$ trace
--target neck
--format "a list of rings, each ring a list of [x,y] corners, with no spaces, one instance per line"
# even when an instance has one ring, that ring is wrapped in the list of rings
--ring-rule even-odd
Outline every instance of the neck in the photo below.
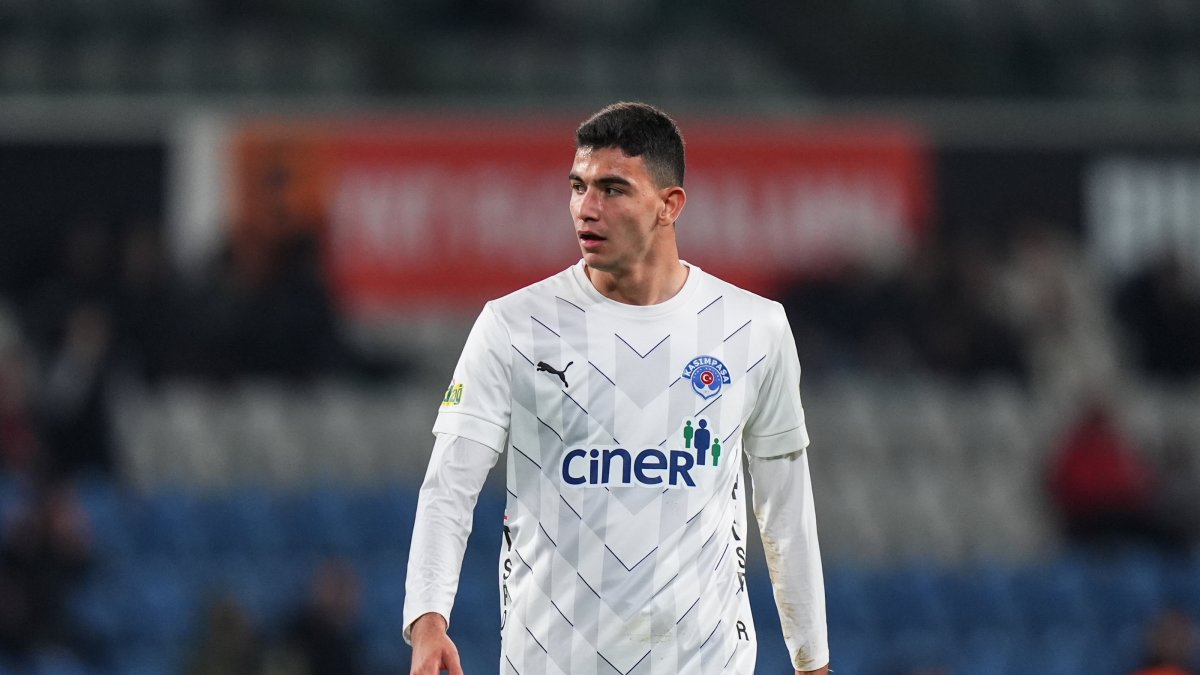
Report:
[[[610,299],[625,304],[646,306],[662,303],[674,297],[682,288],[688,277],[689,269],[681,263],[677,255],[670,255],[659,261],[649,262],[634,269],[617,271],[604,271],[585,265],[585,271],[592,284],[601,294]]]

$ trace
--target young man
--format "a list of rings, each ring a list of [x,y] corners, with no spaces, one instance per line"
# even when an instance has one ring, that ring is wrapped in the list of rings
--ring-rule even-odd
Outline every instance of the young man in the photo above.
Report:
[[[500,567],[503,654],[500,672],[524,675],[612,673],[658,675],[753,673],[757,647],[745,586],[745,513],[742,457],[753,480],[754,503],[785,638],[797,674],[829,672],[823,584],[807,458],[808,439],[800,397],[798,356],[782,307],[717,279],[678,258],[675,224],[685,206],[683,141],[672,119],[650,105],[618,102],[580,125],[570,176],[570,209],[583,260],[553,277],[487,304],[471,332],[434,427],[436,440],[418,505],[408,569],[404,636],[413,646],[412,674],[461,673],[457,652],[446,632],[474,504],[488,471],[507,448],[507,501]]]

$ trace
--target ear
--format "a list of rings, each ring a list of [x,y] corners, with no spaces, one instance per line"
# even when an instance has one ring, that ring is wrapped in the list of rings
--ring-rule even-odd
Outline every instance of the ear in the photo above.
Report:
[[[678,186],[663,189],[660,191],[661,201],[658,214],[658,221],[660,225],[666,225],[675,223],[682,211],[686,201],[686,194],[682,187]]]

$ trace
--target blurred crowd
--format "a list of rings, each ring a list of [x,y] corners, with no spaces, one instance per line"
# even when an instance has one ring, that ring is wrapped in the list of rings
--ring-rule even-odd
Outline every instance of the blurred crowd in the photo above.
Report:
[[[215,597],[208,608],[186,668],[187,675],[354,675],[364,672],[361,655],[362,645],[357,636],[361,599],[360,578],[353,566],[342,560],[327,560],[313,574],[309,596],[296,608],[280,633],[274,636],[253,620],[236,597],[228,594]]]
[[[1002,234],[965,234],[922,242],[911,261],[895,269],[846,268],[830,276],[795,283],[782,299],[793,321],[802,363],[811,377],[847,369],[885,374],[925,373],[970,383],[989,377],[1011,378],[1030,387],[1033,393],[1071,398],[1112,384],[1121,373],[1174,383],[1196,381],[1200,368],[1200,278],[1167,251],[1127,279],[1108,279],[1090,263],[1076,234],[1064,224],[1038,219],[1019,221]]]
[[[170,378],[193,378],[222,382],[251,377],[306,381],[331,375],[372,379],[396,377],[403,371],[396,361],[365,356],[347,342],[322,274],[315,241],[302,234],[282,241],[252,265],[241,260],[227,248],[198,281],[183,282],[166,257],[161,229],[145,224],[116,227],[83,218],[64,230],[54,265],[31,290],[8,299],[0,295],[0,462],[6,471],[56,477],[91,471],[110,472],[114,461],[113,437],[107,404],[109,390],[120,380],[150,387]]]
[[[324,280],[316,240],[299,236],[285,240],[249,265],[230,247],[198,279],[184,281],[169,264],[159,227],[141,223],[118,227],[82,218],[63,231],[57,256],[36,285],[0,297],[0,481],[22,484],[22,503],[5,505],[0,536],[0,662],[18,663],[47,648],[65,650],[82,658],[103,658],[103,647],[73,623],[65,608],[72,594],[102,561],[71,481],[97,473],[119,481],[118,453],[110,410],[112,388],[132,383],[148,389],[181,377],[228,383],[244,378],[273,378],[300,383],[331,377],[373,381],[404,376],[403,364],[364,355],[347,342],[334,300]],[[1088,401],[1077,420],[1064,419],[1057,446],[1047,450],[1046,491],[1067,540],[1085,548],[1134,542],[1178,553],[1193,550],[1200,530],[1200,463],[1187,439],[1173,437],[1153,462],[1115,417],[1103,393],[1129,375],[1174,384],[1197,382],[1200,365],[1200,287],[1192,272],[1170,257],[1153,260],[1134,276],[1116,282],[1099,277],[1067,228],[1043,220],[1020,223],[998,241],[964,236],[926,242],[908,264],[888,271],[855,268],[790,286],[783,299],[793,323],[807,378],[854,372],[883,377],[920,375],[970,383],[992,378],[1010,379],[1047,401]],[[217,595],[207,610],[190,666],[193,673],[359,673],[354,629],[360,591],[353,566],[330,560],[314,573],[311,596],[280,631],[256,625],[234,595]],[[1146,649],[1168,652],[1195,629],[1179,627],[1195,617],[1163,615]],[[1143,672],[1190,673],[1183,669]]]
[[[97,565],[96,547],[74,484],[93,476],[120,481],[111,405],[114,388],[128,384],[149,388],[171,378],[197,378],[219,383],[250,377],[305,382],[329,375],[374,380],[402,375],[398,362],[365,357],[344,341],[313,241],[300,237],[282,241],[263,264],[243,265],[227,250],[197,282],[185,283],[170,266],[159,229],[143,222],[121,227],[81,218],[63,231],[57,256],[38,282],[23,292],[0,293],[0,481],[5,497],[19,495],[18,503],[0,504],[0,671],[12,663],[23,669],[48,652],[63,650],[94,665],[104,658],[102,645],[75,625],[66,603]],[[349,641],[355,579],[352,567],[329,564],[315,578],[312,602],[300,609],[279,644],[255,646],[255,668],[273,668],[253,671],[211,661],[241,650],[239,632],[249,629],[232,600],[215,601],[206,639],[221,645],[198,655],[195,672],[355,673]]]

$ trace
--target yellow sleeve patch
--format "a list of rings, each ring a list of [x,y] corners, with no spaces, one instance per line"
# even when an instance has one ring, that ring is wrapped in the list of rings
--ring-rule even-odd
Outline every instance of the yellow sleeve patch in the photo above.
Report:
[[[449,406],[458,405],[461,403],[463,388],[463,384],[452,382],[445,393],[441,405],[444,406]]]

